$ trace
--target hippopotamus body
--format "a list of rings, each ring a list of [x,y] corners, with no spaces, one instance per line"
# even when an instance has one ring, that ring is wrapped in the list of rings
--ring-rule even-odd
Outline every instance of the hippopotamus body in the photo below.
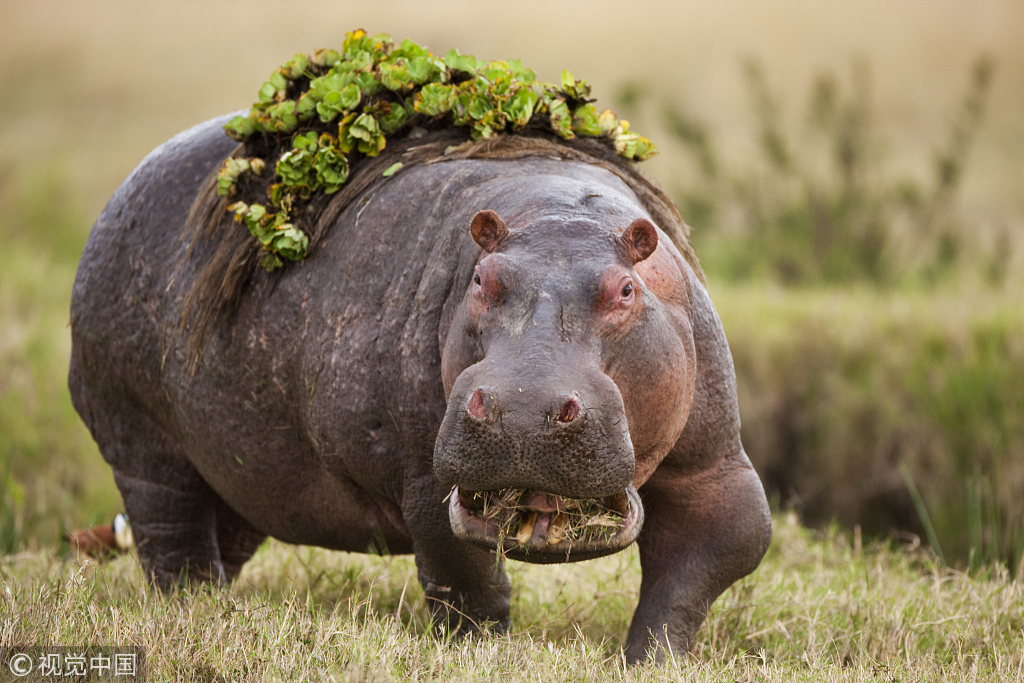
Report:
[[[727,586],[756,568],[771,538],[770,516],[762,487],[740,443],[734,372],[725,337],[698,270],[659,227],[623,178],[598,164],[540,154],[498,159],[459,157],[410,166],[370,188],[340,211],[307,258],[271,275],[259,271],[198,351],[190,352],[182,306],[217,236],[191,244],[181,238],[194,203],[236,143],[223,134],[221,118],[181,134],[153,152],[120,187],[97,220],[83,254],[72,295],[70,389],[76,407],[115,473],[144,568],[160,587],[183,580],[231,580],[265,537],[341,550],[415,553],[419,579],[439,619],[508,627],[510,586],[494,551],[536,563],[586,560],[638,541],[644,577],[625,652],[632,661],[688,648],[711,603]],[[609,534],[571,538],[562,526],[567,503],[584,500],[619,514]],[[505,537],[479,510],[499,492],[521,491],[519,531]]]

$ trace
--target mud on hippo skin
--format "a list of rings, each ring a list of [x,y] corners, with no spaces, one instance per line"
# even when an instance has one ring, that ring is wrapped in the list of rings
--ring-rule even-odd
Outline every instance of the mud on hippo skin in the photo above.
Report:
[[[342,550],[414,552],[419,579],[437,617],[454,628],[509,624],[509,585],[486,526],[473,526],[472,498],[516,490],[532,525],[523,532],[525,560],[565,561],[612,552],[637,538],[644,578],[626,649],[630,661],[688,648],[711,603],[732,582],[755,569],[771,536],[764,492],[742,449],[731,359],[720,324],[698,274],[654,220],[639,174],[621,165],[551,158],[553,142],[537,143],[537,156],[501,157],[501,139],[477,148],[481,158],[439,157],[376,182],[343,210],[307,259],[273,275],[255,274],[231,314],[208,339],[195,366],[180,317],[192,283],[218,245],[215,231],[192,245],[180,241],[191,207],[212,191],[211,177],[232,148],[217,120],[196,127],[151,154],[118,190],[95,224],[81,261],[71,300],[72,358],[69,381],[74,404],[115,472],[147,574],[162,587],[180,580],[230,580],[266,536]],[[569,505],[614,507],[621,525],[607,538],[552,542],[556,517]],[[227,219],[218,230],[240,229]]]

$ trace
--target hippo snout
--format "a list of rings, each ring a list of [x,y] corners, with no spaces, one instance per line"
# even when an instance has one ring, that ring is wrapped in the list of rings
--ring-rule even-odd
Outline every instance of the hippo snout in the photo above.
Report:
[[[633,479],[635,462],[622,400],[613,382],[605,376],[571,389],[560,387],[520,387],[515,383],[456,381],[434,450],[434,472],[441,481],[471,491],[490,491],[508,488],[535,490],[573,498],[597,498],[620,494]]]
[[[494,388],[488,387],[478,387],[470,396],[467,402],[466,411],[474,418],[481,421],[497,421],[501,415]],[[547,418],[563,425],[571,423],[579,416],[582,406],[580,397],[577,392],[572,392],[569,396],[558,399],[553,408],[548,411]]]

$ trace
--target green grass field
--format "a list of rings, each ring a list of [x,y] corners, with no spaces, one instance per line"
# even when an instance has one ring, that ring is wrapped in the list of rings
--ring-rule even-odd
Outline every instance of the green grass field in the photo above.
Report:
[[[621,649],[639,588],[640,571],[636,550],[576,565],[540,566],[511,562],[507,567],[513,583],[513,624],[510,634],[451,641],[433,634],[411,557],[362,556],[267,542],[230,588],[197,588],[167,596],[149,589],[133,556],[98,565],[60,557],[52,550],[27,552],[0,560],[3,643],[119,643],[145,646],[152,680],[207,681],[256,680],[405,681],[409,680],[504,681],[1012,681],[1024,677],[1024,583],[997,569],[973,577],[939,566],[915,539],[859,545],[845,532],[808,532],[789,514],[775,517],[775,540],[757,572],[733,586],[715,603],[691,653],[669,653],[665,668],[624,668]]]

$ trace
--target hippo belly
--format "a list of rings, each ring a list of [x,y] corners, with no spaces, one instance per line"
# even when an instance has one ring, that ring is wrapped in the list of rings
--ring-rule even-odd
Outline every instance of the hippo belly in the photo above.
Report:
[[[161,588],[187,581],[230,581],[266,536],[347,551],[415,553],[420,580],[440,622],[463,630],[485,622],[508,628],[509,583],[493,552],[533,562],[586,560],[638,541],[645,575],[626,653],[632,661],[690,645],[711,601],[760,562],[771,534],[764,492],[740,444],[733,369],[724,334],[687,247],[667,236],[672,213],[657,212],[638,173],[572,152],[552,159],[555,142],[537,142],[537,153],[502,154],[501,141],[405,168],[390,178],[376,181],[336,213],[308,257],[273,274],[255,270],[213,282],[238,288],[221,308],[195,294],[227,232],[246,229],[224,219],[206,234],[188,233],[198,207],[213,200],[211,177],[236,145],[221,130],[226,116],[181,134],[153,152],[119,188],[93,227],[76,278],[71,307],[72,355],[69,382],[75,406],[115,473],[146,573]],[[214,312],[216,323],[200,343],[187,305]]]

